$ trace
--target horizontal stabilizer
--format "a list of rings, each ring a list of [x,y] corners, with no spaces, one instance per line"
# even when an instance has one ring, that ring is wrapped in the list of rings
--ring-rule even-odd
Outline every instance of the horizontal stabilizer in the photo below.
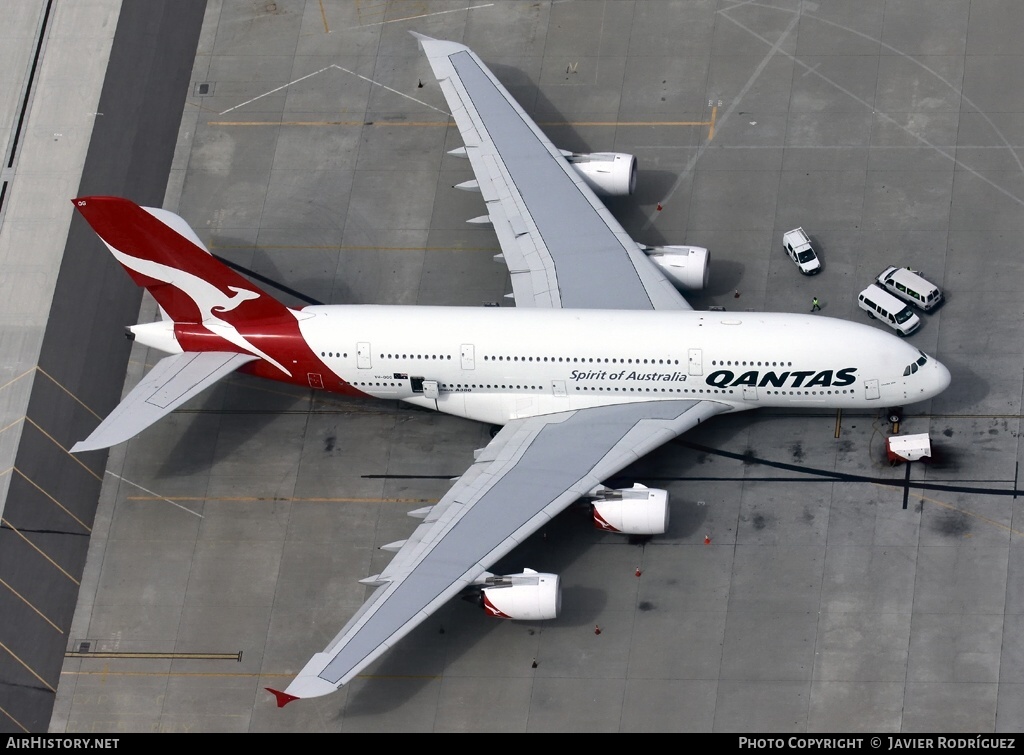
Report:
[[[87,439],[76,444],[70,451],[75,453],[106,448],[128,440],[221,378],[244,364],[258,359],[255,355],[224,352],[186,352],[163,358],[122,401]]]

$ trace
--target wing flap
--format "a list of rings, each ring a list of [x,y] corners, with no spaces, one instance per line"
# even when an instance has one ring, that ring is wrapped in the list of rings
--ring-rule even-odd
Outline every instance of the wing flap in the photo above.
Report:
[[[641,251],[582,178],[471,49],[459,44],[415,34],[426,54],[466,146],[466,150],[512,276],[512,284],[517,306],[638,309],[691,309],[690,305]]]
[[[259,358],[253,355],[223,352],[186,352],[162,358],[139,383],[86,439],[75,444],[70,451],[75,453],[106,448],[128,440],[229,373],[241,366]]]
[[[290,697],[310,697],[326,694],[345,684],[436,610],[480,577],[487,569],[570,504],[647,452],[705,419],[730,408],[710,401],[669,400],[596,407],[509,421],[411,535],[389,565],[376,579],[383,583],[322,653],[315,654],[285,691]]]

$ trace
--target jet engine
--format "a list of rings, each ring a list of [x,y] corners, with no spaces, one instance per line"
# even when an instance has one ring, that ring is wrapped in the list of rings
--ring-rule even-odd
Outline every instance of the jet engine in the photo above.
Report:
[[[481,592],[481,604],[488,615],[499,618],[519,620],[544,620],[556,618],[560,610],[561,601],[560,582],[558,575],[547,573],[539,573],[531,569],[526,569],[520,574],[499,576],[491,575],[485,578]]]
[[[637,161],[634,155],[622,153],[571,153],[563,150],[562,153],[595,193],[604,196],[629,196],[635,191],[637,176]]]
[[[706,287],[709,279],[709,251],[705,248],[690,246],[661,246],[651,247],[640,245],[641,249],[655,265],[656,264],[674,285],[681,290],[698,291]]]
[[[601,530],[629,535],[654,535],[663,533],[668,529],[669,517],[668,496],[667,491],[634,484],[632,489],[598,489],[591,503],[595,527]]]

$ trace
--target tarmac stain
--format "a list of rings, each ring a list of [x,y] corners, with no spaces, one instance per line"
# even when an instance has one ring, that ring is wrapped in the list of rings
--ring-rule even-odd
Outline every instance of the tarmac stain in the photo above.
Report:
[[[641,611],[649,611],[654,610],[655,607],[654,604],[649,601],[641,601],[638,605],[638,609]]]
[[[962,513],[950,513],[937,520],[934,529],[941,534],[953,536],[961,536],[970,531],[970,523],[967,516]]]
[[[757,530],[761,530],[765,528],[767,524],[767,519],[763,515],[758,513],[752,517],[752,523],[756,531]]]
[[[953,437],[951,436],[955,433],[954,432],[951,428],[947,428],[943,430],[943,435],[947,437]]]
[[[792,456],[795,461],[802,461],[804,457],[804,453],[801,444],[797,443],[792,446],[791,449]]]
[[[756,463],[756,449],[749,448],[744,451],[743,458],[743,462],[744,466],[750,466]]]
[[[334,450],[336,442],[336,436],[330,435],[325,440],[325,451],[330,452]]]

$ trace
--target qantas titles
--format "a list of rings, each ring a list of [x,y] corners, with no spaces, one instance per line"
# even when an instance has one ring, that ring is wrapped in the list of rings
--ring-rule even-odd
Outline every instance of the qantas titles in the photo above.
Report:
[[[719,388],[741,386],[806,388],[815,387],[840,387],[851,385],[855,380],[856,367],[848,367],[836,371],[824,370],[817,372],[810,370],[777,372],[769,371],[762,373],[756,370],[745,372],[737,377],[731,370],[719,370],[707,375],[706,383]]]
[[[849,386],[855,382],[857,367],[848,367],[837,370],[821,370],[765,371],[753,370],[744,372],[738,375],[731,370],[716,370],[705,377],[706,384],[719,388],[745,386],[789,388],[836,387]],[[573,370],[570,374],[570,379],[575,382],[586,381],[641,381],[684,382],[689,378],[686,373],[676,371],[668,373],[644,373],[626,370],[619,371],[593,370],[589,371]]]

